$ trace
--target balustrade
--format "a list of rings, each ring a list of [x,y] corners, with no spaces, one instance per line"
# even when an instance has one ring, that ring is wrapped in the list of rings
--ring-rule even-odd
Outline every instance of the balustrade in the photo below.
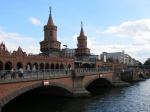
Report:
[[[11,72],[11,70],[4,70],[0,71],[0,78],[3,79],[7,79],[22,78],[40,77],[44,77],[48,76],[46,77],[55,76],[63,76],[67,75],[68,76],[72,76],[74,72],[74,75],[80,75],[80,74],[84,75],[88,75],[96,73],[103,73],[112,72],[112,70],[107,68],[87,68],[89,69],[85,68],[78,68],[76,69],[71,69],[73,70],[66,69],[68,70],[62,69],[49,69],[33,70],[25,70],[23,71],[23,75],[21,76],[18,70]]]

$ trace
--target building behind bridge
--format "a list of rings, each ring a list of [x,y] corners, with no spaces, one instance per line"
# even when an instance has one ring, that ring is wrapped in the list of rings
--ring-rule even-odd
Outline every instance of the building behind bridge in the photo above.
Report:
[[[111,62],[112,61],[120,63],[127,64],[129,66],[134,66],[139,64],[139,61],[134,59],[135,58],[133,58],[128,54],[125,53],[124,50],[121,52],[113,52],[109,53],[107,52],[103,52],[101,55],[101,59],[105,62],[109,62],[110,61]]]
[[[22,50],[23,49],[19,46],[17,50],[12,52],[12,53],[8,51],[4,42],[3,41],[0,45],[0,70],[7,70],[23,68],[25,71],[27,68],[27,66],[29,66],[31,71],[33,69],[33,65],[36,69],[36,70],[43,69],[66,69],[83,67],[87,68],[88,67],[122,67],[126,66],[123,62],[123,64],[116,62],[105,62],[99,59],[98,56],[94,55],[91,55],[90,50],[87,46],[87,36],[85,36],[82,23],[81,22],[81,27],[80,34],[77,38],[77,48],[73,49],[70,49],[66,48],[61,50],[61,41],[60,43],[57,39],[57,26],[55,26],[53,20],[51,12],[51,9],[50,12],[47,24],[44,27],[44,40],[40,42],[40,49],[41,53],[37,54],[28,54]]]

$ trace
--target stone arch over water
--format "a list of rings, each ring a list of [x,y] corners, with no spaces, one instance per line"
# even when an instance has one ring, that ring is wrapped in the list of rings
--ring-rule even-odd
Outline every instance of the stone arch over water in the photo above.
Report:
[[[28,84],[25,86],[23,86],[16,90],[11,92],[12,93],[9,93],[4,97],[0,100],[0,108],[4,107],[5,105],[15,98],[28,91],[32,90],[36,88],[42,87],[43,85],[41,81],[38,81],[38,82],[30,84]]]
[[[107,78],[101,78],[98,76],[96,77],[95,77],[89,80],[84,86],[86,88],[91,85],[96,86],[113,86],[113,83]]]

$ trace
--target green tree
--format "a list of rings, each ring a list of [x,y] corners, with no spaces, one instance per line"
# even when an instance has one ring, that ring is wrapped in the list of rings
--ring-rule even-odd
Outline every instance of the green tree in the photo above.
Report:
[[[140,61],[138,65],[143,65]]]
[[[148,60],[144,62],[144,65],[150,65],[150,60]]]

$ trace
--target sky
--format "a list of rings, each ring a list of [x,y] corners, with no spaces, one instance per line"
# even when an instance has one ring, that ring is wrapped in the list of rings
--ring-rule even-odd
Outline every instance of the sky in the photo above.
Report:
[[[61,42],[61,49],[65,47],[62,45],[67,45],[68,48],[77,48],[77,37],[79,36],[81,28],[81,20],[83,24],[84,33],[87,37],[88,48],[90,48],[92,53],[99,55],[103,52],[121,52],[124,50],[126,54],[127,54],[143,63],[150,57],[150,10],[149,3],[150,5],[150,0],[0,0],[0,43],[2,42],[6,44],[7,50],[11,52],[18,49],[19,45],[24,52],[36,54],[40,53],[40,46],[39,42],[44,40],[44,33],[43,28],[47,23],[50,11],[49,12],[49,7],[53,8],[52,9],[52,15],[54,24],[57,26],[57,40]]]

